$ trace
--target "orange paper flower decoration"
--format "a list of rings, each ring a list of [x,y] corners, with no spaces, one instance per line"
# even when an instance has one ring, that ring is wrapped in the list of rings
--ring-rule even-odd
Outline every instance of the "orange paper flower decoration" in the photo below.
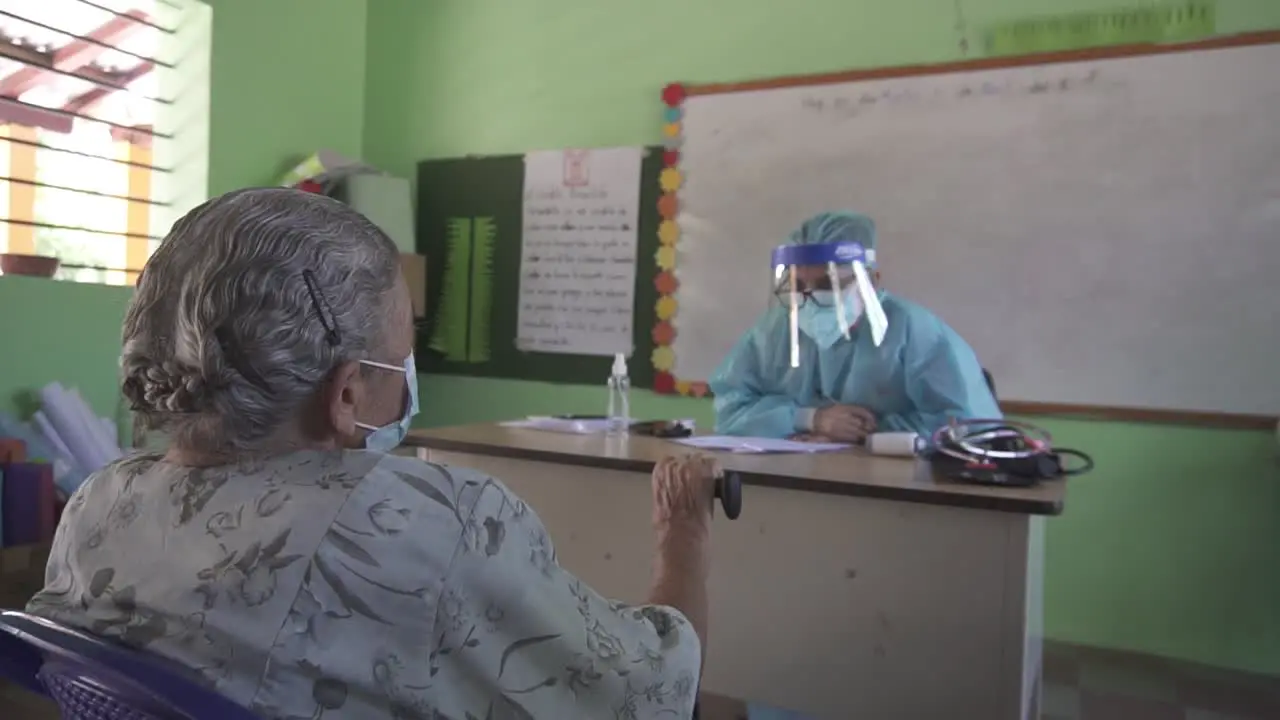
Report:
[[[656,276],[654,281],[655,289],[660,295],[670,295],[674,294],[679,284],[673,273],[665,271],[660,273]]]
[[[671,220],[676,217],[678,209],[678,202],[677,197],[673,194],[664,194],[659,200],[657,204],[659,214],[665,220]]]
[[[671,344],[674,340],[676,336],[676,332],[673,326],[668,322],[663,321],[656,324],[651,333],[653,341],[656,346],[666,346]]]

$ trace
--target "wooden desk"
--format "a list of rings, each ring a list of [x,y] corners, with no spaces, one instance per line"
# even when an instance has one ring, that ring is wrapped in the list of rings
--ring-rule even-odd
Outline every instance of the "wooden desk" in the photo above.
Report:
[[[817,455],[719,455],[725,468],[739,472],[746,485],[740,520],[715,522],[712,556],[710,641],[703,690],[832,718],[1020,720],[1038,715],[1045,516],[1062,512],[1065,490],[1060,482],[1031,489],[991,489],[936,480],[927,463],[910,459],[882,458],[851,451]],[[649,474],[657,459],[689,448],[647,437],[578,436],[480,425],[412,431],[405,442],[431,461],[471,467],[498,477],[537,511],[553,538],[561,564],[607,596],[640,603],[647,595],[652,544]]]

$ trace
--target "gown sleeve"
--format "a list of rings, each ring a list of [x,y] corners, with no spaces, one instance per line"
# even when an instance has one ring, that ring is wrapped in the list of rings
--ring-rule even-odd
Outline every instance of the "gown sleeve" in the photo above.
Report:
[[[769,332],[777,325],[771,314],[767,316],[743,336],[710,379],[709,388],[713,394],[717,432],[726,435],[756,437],[784,438],[804,429],[796,423],[802,407],[795,399],[774,389],[775,383],[770,381],[773,373],[784,373],[787,368],[769,367],[769,360],[776,360],[777,353],[769,352]]]
[[[911,341],[906,344],[903,358],[907,393],[912,406],[910,411],[885,415],[879,419],[880,429],[890,431],[913,431],[927,438],[952,419],[978,418],[995,419],[1003,416],[972,350],[954,331],[932,316],[914,324]]]

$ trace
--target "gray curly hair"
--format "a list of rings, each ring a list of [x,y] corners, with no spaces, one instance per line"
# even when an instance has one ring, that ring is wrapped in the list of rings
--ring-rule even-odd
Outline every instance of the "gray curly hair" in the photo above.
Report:
[[[145,267],[123,325],[122,390],[143,429],[164,431],[176,448],[210,454],[235,454],[268,450],[297,441],[294,422],[333,368],[347,361],[371,358],[381,347],[386,311],[399,268],[399,253],[390,239],[374,224],[344,203],[291,189],[269,188],[235,191],[201,204],[175,223]]]

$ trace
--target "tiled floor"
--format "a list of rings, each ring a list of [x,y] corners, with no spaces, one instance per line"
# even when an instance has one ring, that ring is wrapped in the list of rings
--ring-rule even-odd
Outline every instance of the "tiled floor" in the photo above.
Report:
[[[1261,677],[1129,653],[1048,643],[1044,652],[1044,690],[1041,720],[1280,720],[1280,678]],[[0,718],[7,720],[56,720],[56,713],[44,702],[0,685]],[[738,720],[743,717],[741,703],[710,697],[704,701],[704,720]]]
[[[1047,642],[1044,649],[1044,687],[1042,705],[1042,720],[1280,720],[1280,678],[1258,676],[1142,655]]]

